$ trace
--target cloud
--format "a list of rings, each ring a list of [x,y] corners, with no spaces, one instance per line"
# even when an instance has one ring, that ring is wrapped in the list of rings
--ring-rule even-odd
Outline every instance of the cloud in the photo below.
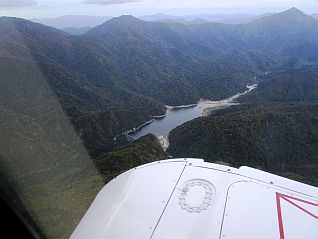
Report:
[[[122,4],[126,3],[135,2],[139,2],[139,0],[84,0],[86,1],[83,1],[83,3],[88,4],[107,5]]]
[[[0,0],[0,7],[5,8],[12,8],[23,7],[34,6],[38,3],[34,0]]]

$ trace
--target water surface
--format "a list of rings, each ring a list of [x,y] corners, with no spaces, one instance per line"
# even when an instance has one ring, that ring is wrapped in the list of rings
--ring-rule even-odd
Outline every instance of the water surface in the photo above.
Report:
[[[129,135],[135,139],[137,139],[149,133],[156,135],[160,140],[164,148],[168,147],[167,139],[169,134],[171,130],[182,124],[186,122],[202,116],[206,115],[212,111],[215,110],[237,104],[235,100],[242,95],[247,93],[252,90],[256,88],[256,84],[252,85],[248,85],[246,91],[242,93],[238,93],[233,96],[223,100],[217,101],[203,100],[199,101],[197,105],[187,106],[182,106],[177,108],[169,106],[167,106],[166,116],[162,118],[155,119],[149,124],[145,126],[134,132],[130,132]]]

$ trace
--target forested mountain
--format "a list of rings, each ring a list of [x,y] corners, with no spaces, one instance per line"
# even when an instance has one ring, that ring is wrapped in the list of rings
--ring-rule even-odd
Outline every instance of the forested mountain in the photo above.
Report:
[[[265,13],[260,15],[242,14],[217,14],[213,15],[205,14],[196,15],[182,16],[175,16],[162,14],[148,15],[140,17],[138,18],[145,21],[160,22],[170,22],[189,24],[199,24],[211,22],[221,23],[228,24],[239,24],[248,23],[254,20],[267,16],[273,15],[275,13]]]
[[[71,64],[72,59],[66,55],[72,54],[73,48],[69,48],[73,40],[63,32],[58,30],[29,22],[19,19],[3,18],[0,39],[1,65],[2,82],[5,83],[1,89],[2,103],[11,101],[19,103],[19,107],[37,107],[37,105],[25,99],[23,94],[18,95],[16,90],[12,90],[19,87],[23,90],[29,90],[29,97],[33,97],[37,104],[41,104],[37,95],[31,93],[37,91],[37,85],[29,83],[34,81],[34,75],[38,74],[42,81],[48,83],[47,87],[50,87],[56,95],[67,115],[69,115],[77,131],[83,138],[89,151],[94,154],[100,151],[110,151],[112,142],[111,139],[116,135],[139,124],[149,119],[149,115],[163,114],[164,110],[163,105],[150,98],[119,87],[114,88],[111,84],[107,90],[97,87],[83,74],[68,67],[67,64]],[[99,70],[95,69],[92,74],[98,74]],[[87,59],[88,64],[92,64],[93,60]],[[75,63],[79,56],[74,56],[74,65]],[[22,82],[17,83],[14,79],[17,78]],[[64,65],[56,61],[58,60],[63,61]],[[87,65],[86,70],[90,70]],[[20,80],[24,77],[24,81]],[[8,94],[12,92],[15,94]]]
[[[244,96],[239,99],[240,102],[255,102],[259,103],[270,102],[288,102],[311,101],[318,101],[318,66],[308,66],[299,69],[295,69],[287,71],[279,72],[274,72],[263,77],[256,90],[251,92]]]
[[[225,51],[223,52],[224,45],[221,49],[211,45],[209,46],[195,37],[196,33],[185,25],[181,24],[171,24],[145,22],[131,16],[123,16],[111,20],[89,31],[87,35],[97,38],[105,44],[111,46],[116,52],[114,60],[118,60],[117,66],[121,75],[117,80],[131,90],[153,97],[167,104],[171,104],[175,105],[193,102],[203,97],[208,98],[222,98],[229,94],[233,93],[238,89],[243,89],[245,83],[252,78],[257,71],[256,68],[251,66],[250,69],[242,69],[240,66],[245,64],[252,65],[247,58],[242,54],[243,59],[238,60],[233,64],[225,59],[230,59]]]
[[[237,167],[245,165],[276,173],[317,186],[318,182],[317,172],[318,168],[318,103],[297,103],[291,104],[281,103],[282,104],[256,105],[245,105],[218,112],[216,115],[196,119],[181,126],[172,131],[169,138],[170,144],[168,151],[173,157],[192,157],[203,158],[208,162],[223,161]]]
[[[79,15],[64,15],[66,16],[62,16],[53,18],[32,18],[31,21],[60,29],[67,28],[77,28],[90,27],[94,27],[103,23],[111,19],[111,17],[103,16],[99,16]]]
[[[307,54],[317,48],[318,36],[318,21],[296,9],[291,9],[285,12],[262,18],[248,24],[230,25],[211,23],[191,25],[145,22],[131,16],[124,16],[112,19],[80,36],[73,36],[56,29],[21,19],[4,17],[0,18],[0,57],[6,61],[17,61],[27,67],[29,60],[38,65],[38,69],[51,86],[74,125],[77,132],[83,138],[88,149],[92,155],[98,155],[114,148],[112,138],[124,131],[137,126],[154,115],[164,114],[164,104],[175,105],[193,103],[201,98],[216,99],[224,98],[244,88],[247,83],[253,81],[253,77],[263,71],[284,67],[292,67],[317,61],[315,54]],[[13,64],[6,64],[6,77],[16,70]],[[54,78],[56,70],[60,76]]]
[[[128,170],[141,165],[155,161],[159,160],[163,160],[168,158],[168,154],[163,150],[156,136],[148,134],[137,140],[127,146],[117,149],[100,157],[100,158],[96,160],[96,164],[104,178],[105,182],[109,181],[120,174]]]
[[[181,126],[172,131],[170,135],[170,142],[169,153],[175,157],[183,157],[187,155],[204,158],[211,162],[221,160],[236,166],[246,165],[277,173],[301,181],[315,185],[318,185],[317,171],[318,167],[317,151],[318,133],[317,129],[318,117],[318,68],[314,66],[306,66],[301,68],[280,72],[273,72],[262,76],[258,87],[238,100],[244,104],[216,112],[208,117],[196,119]]]

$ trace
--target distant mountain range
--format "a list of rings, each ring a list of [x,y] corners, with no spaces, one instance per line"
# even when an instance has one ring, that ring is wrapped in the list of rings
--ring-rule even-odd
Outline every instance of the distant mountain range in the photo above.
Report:
[[[213,22],[229,24],[238,24],[247,23],[260,18],[267,16],[273,15],[275,13],[266,13],[261,15],[241,14],[233,14],[227,15],[223,14],[207,15],[172,16],[172,15],[159,14],[142,16],[137,18],[144,21],[178,23],[191,24],[199,24]],[[113,18],[108,16],[104,17],[100,16],[72,15],[63,16],[54,18],[36,18],[30,19],[31,21],[64,30],[72,34],[77,35],[81,34],[86,33],[89,29],[101,24]]]
[[[258,19],[276,14],[274,13],[265,13],[260,15],[242,14],[232,14],[228,15],[224,14],[206,15],[208,14],[202,15],[176,16],[161,14],[148,15],[139,17],[138,18],[144,21],[159,22],[173,23],[194,24],[200,24],[212,22],[218,23],[231,24],[245,24]],[[114,17],[106,16],[105,17],[99,16],[74,15],[69,15],[53,18],[35,18],[31,19],[31,21],[49,26],[60,29],[64,31],[73,35],[81,35],[86,33],[92,28],[104,23]],[[312,14],[313,18],[318,18],[318,14]]]
[[[188,25],[172,23],[146,22],[131,16],[124,16],[112,19],[92,29],[80,37],[74,37],[56,29],[21,19],[4,17],[0,18],[0,52],[3,65],[7,65],[6,72],[17,71],[12,68],[16,60],[22,68],[29,68],[30,64],[37,65],[58,96],[62,106],[68,114],[77,131],[84,141],[91,154],[96,155],[111,150],[116,144],[111,138],[150,119],[152,115],[160,115],[164,113],[164,104],[173,105],[192,103],[202,98],[217,99],[226,97],[244,89],[246,84],[253,81],[255,75],[265,71],[283,68],[290,68],[317,61],[317,57],[314,53],[318,43],[318,21],[294,8],[287,11],[258,19],[244,25],[227,25],[215,23]]]
[[[30,19],[31,21],[60,29],[67,28],[79,28],[90,27],[94,27],[103,23],[111,19],[113,17],[102,16],[98,16],[78,15],[65,15],[67,16],[63,16],[54,18],[36,18]]]
[[[266,13],[261,15],[239,14],[224,15],[220,14],[212,15],[198,15],[180,16],[176,16],[161,14],[149,15],[137,17],[142,21],[162,22],[176,22],[190,24],[197,24],[211,22],[225,23],[230,24],[234,24],[247,23],[256,19],[274,14],[275,13]],[[54,27],[59,29],[76,28],[81,28],[94,27],[103,23],[111,19],[113,17],[105,16],[106,17],[98,16],[74,15],[69,15],[53,18],[44,18],[30,19],[31,21]]]
[[[177,23],[194,24],[199,24],[211,22],[229,24],[240,24],[247,23],[260,18],[267,16],[273,15],[275,13],[267,13],[259,15],[241,14],[233,14],[229,15],[221,14],[210,15],[204,14],[206,15],[180,16],[174,16],[161,14],[151,15],[140,17],[139,16],[140,19],[145,21],[162,22],[173,22]]]

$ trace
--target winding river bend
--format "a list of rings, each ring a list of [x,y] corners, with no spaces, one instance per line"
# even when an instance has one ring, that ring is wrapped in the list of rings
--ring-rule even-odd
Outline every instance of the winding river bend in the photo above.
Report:
[[[168,140],[168,136],[171,130],[184,123],[193,119],[207,115],[212,111],[238,104],[236,103],[236,99],[245,94],[251,91],[257,87],[257,83],[252,85],[247,85],[247,90],[244,92],[235,94],[235,95],[226,99],[218,101],[202,100],[196,104],[180,106],[166,106],[167,110],[165,116],[159,117],[154,118],[151,122],[146,123],[144,126],[140,127],[136,130],[131,131],[127,134],[134,139],[137,139],[149,133],[153,134],[157,136],[162,146],[165,151],[167,149],[169,144]]]

